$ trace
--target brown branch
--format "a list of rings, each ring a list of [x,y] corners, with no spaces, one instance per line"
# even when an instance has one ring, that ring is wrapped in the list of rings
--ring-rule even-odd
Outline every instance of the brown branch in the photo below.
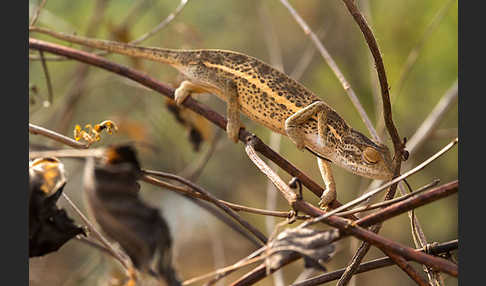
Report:
[[[396,155],[401,154],[403,148],[401,139],[395,126],[392,119],[391,105],[390,101],[389,88],[386,74],[380,50],[373,34],[365,19],[355,4],[355,0],[343,0],[348,10],[360,28],[371,52],[375,61],[377,71],[380,84],[383,103],[384,118],[387,129],[393,142],[395,153]]]

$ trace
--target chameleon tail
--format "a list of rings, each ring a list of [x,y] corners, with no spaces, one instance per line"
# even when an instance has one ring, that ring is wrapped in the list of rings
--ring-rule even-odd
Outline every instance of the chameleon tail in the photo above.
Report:
[[[141,58],[164,63],[171,65],[178,65],[181,61],[181,51],[177,50],[149,47],[145,47],[129,44],[105,40],[93,39],[50,30],[38,27],[29,27],[29,32],[36,32],[49,35],[55,38],[80,45],[115,53],[137,58]]]

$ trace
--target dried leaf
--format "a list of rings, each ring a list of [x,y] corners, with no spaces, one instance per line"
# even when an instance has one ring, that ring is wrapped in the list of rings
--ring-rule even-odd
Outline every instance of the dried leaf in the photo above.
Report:
[[[130,258],[137,269],[144,273],[148,273],[165,279],[169,285],[181,285],[172,266],[171,250],[172,241],[167,223],[156,208],[150,207],[139,198],[138,194],[140,187],[137,182],[141,173],[135,152],[130,146],[110,147],[103,161],[97,164],[87,164],[85,171],[85,187],[89,204],[93,215],[99,225],[108,237],[118,242]]]
[[[283,262],[286,258],[294,253],[297,253],[305,257],[306,267],[320,268],[325,271],[325,269],[322,263],[329,261],[335,253],[336,249],[335,244],[331,242],[340,235],[339,234],[338,230],[316,230],[308,228],[292,228],[281,232],[272,242],[270,242],[268,251],[272,254],[266,259],[267,271],[275,270],[281,267]]]
[[[29,163],[29,257],[41,256],[57,250],[68,241],[77,235],[81,234],[85,235],[84,228],[75,225],[73,220],[69,218],[64,210],[58,208],[56,204],[61,194],[66,183],[64,168],[62,163],[55,158],[39,158]]]
[[[198,114],[186,108],[180,107],[176,105],[175,101],[169,99],[166,101],[166,105],[169,111],[173,113],[177,121],[187,129],[189,134],[188,136],[190,142],[193,146],[194,151],[198,152],[203,141],[208,141],[212,140],[213,136],[213,130],[208,121],[204,118]]]

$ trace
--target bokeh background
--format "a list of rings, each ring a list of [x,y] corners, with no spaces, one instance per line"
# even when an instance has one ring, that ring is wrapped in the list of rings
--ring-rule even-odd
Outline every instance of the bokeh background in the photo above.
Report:
[[[187,175],[207,154],[211,144],[215,144],[215,150],[204,168],[193,180],[221,199],[258,208],[266,208],[268,182],[247,157],[242,144],[233,144],[213,126],[200,119],[198,125],[207,139],[196,152],[188,139],[188,130],[179,124],[166,107],[166,97],[117,75],[73,61],[48,61],[48,68],[52,83],[54,99],[51,105],[46,108],[47,86],[40,62],[32,59],[29,63],[30,103],[30,122],[71,136],[75,124],[94,124],[110,118],[119,125],[120,131],[113,136],[106,136],[92,147],[106,146],[113,143],[134,142],[144,168]],[[258,58],[277,66],[282,65],[285,72],[299,78],[301,82],[334,108],[355,128],[368,134],[357,112],[336,78],[310,41],[280,1],[189,0],[182,12],[165,28],[141,45],[175,48],[213,48],[235,50]],[[458,77],[458,26],[457,1],[421,0],[394,1],[380,0],[366,1],[357,1],[372,27],[381,49],[393,99],[393,117],[401,136],[409,139]],[[256,249],[254,245],[190,201],[174,193],[142,183],[142,197],[150,204],[159,208],[169,223],[174,241],[174,260],[180,276],[188,279],[236,262]],[[149,31],[176,8],[180,1],[130,0],[109,0],[70,1],[50,0],[41,12],[38,24],[55,30],[121,41],[130,41]],[[304,0],[290,2],[311,28],[317,33],[355,91],[372,121],[377,124],[381,104],[374,65],[370,60],[370,53],[359,29],[341,1]],[[73,239],[57,252],[44,257],[30,260],[30,285],[106,285],[108,278],[118,276],[121,268],[111,258]],[[420,208],[416,212],[429,241],[443,242],[458,238],[457,194]],[[428,140],[411,155],[403,170],[407,170],[432,155],[457,136],[458,114],[456,101]],[[408,182],[416,189],[438,177],[444,183],[458,178],[457,147],[420,172],[411,177]],[[175,87],[183,79],[174,69],[159,63],[129,59],[123,56],[109,55],[110,60],[137,68]],[[322,182],[314,157],[306,152],[299,152],[287,138],[275,139],[281,154],[318,182]],[[398,267],[389,267],[355,276],[355,285],[376,285],[376,280],[385,285],[415,285]],[[334,167],[339,202],[347,202],[365,190],[371,181],[361,178]],[[85,211],[82,184],[83,162],[63,159],[68,173],[68,183],[64,191]],[[385,223],[381,235],[413,247],[408,216],[404,214]],[[356,239],[348,238],[341,242],[338,254],[326,265],[330,271],[344,267],[360,243]],[[408,54],[422,41],[422,47],[400,91],[396,89]],[[293,282],[303,268],[301,261],[284,268],[281,273],[286,285]],[[243,117],[245,126],[268,144],[271,140],[271,132]],[[264,233],[269,234],[264,216],[240,213]],[[197,98],[223,114],[226,106],[214,96],[202,95]],[[30,135],[30,144],[54,147],[63,147],[41,137]],[[445,5],[449,5],[433,30],[424,37],[429,25]],[[227,285],[252,268],[247,267],[227,277],[220,285]],[[286,202],[277,195],[276,210],[289,210]],[[376,258],[384,255],[373,247],[364,260]],[[319,200],[309,192],[304,190],[304,198],[314,204]],[[457,279],[444,275],[446,285],[457,285]],[[60,203],[74,218],[79,219],[61,198]],[[273,278],[266,278],[257,285],[273,285]],[[29,1],[31,16],[39,1]],[[50,38],[34,34],[30,36],[58,42]],[[291,178],[283,172],[279,171],[285,181]],[[385,134],[384,141],[392,148],[389,138]]]

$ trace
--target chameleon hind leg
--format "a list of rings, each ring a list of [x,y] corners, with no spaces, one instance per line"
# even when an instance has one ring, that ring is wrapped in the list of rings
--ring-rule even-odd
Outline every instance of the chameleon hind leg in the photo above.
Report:
[[[232,141],[237,142],[238,140],[239,131],[241,126],[239,111],[238,95],[237,88],[236,84],[232,81],[228,81],[224,84],[224,88],[222,90],[218,90],[219,95],[223,97],[227,104],[227,116],[228,120],[227,124],[226,129],[228,136]],[[205,87],[192,82],[185,79],[175,91],[174,95],[176,104],[180,105],[193,93],[214,93],[216,90],[209,89]]]
[[[302,109],[290,116],[285,122],[285,130],[290,139],[296,144],[298,149],[303,149],[305,146],[305,142],[304,138],[305,134],[302,128],[302,125],[313,116],[317,114],[318,120],[318,135],[323,144],[325,144],[325,132],[327,125],[327,116],[331,109],[323,102],[317,101]],[[318,157],[318,166],[326,188],[321,196],[321,200],[319,204],[321,208],[324,208],[336,199],[336,189],[330,163]]]
[[[330,163],[320,158],[317,158],[319,169],[322,177],[325,184],[325,189],[321,196],[321,200],[319,202],[319,208],[326,209],[329,204],[335,200],[337,195],[336,192],[336,188],[334,179],[331,168]]]

